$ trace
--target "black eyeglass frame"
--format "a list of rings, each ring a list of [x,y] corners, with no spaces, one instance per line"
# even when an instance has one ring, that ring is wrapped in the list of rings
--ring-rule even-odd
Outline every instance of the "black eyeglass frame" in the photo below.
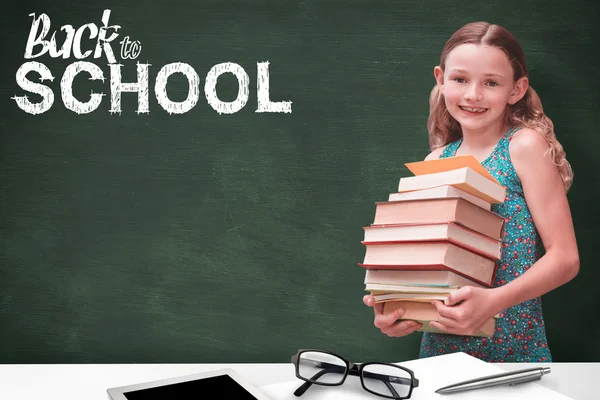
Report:
[[[357,364],[352,363],[337,354],[327,351],[316,349],[299,349],[297,353],[291,357],[291,361],[295,368],[295,374],[297,378],[306,381],[293,394],[299,398],[312,384],[317,384],[323,386],[339,386],[344,383],[348,375],[359,376],[363,389],[370,393],[381,397],[400,400],[408,399],[411,397],[413,389],[419,386],[419,380],[415,377],[413,372],[409,369],[392,363],[372,362]],[[345,367],[338,365],[324,362],[314,361],[318,366],[325,367],[344,368],[343,376],[340,381],[335,383],[319,382],[318,379],[323,374],[329,372],[334,372],[341,373],[340,369],[336,371],[326,370],[320,371],[311,379],[300,376],[299,367],[300,355],[307,352],[317,352],[327,354],[335,357],[341,360],[345,363]],[[364,367],[375,364],[391,366],[402,370],[406,372],[410,375],[410,379],[399,377],[392,377],[388,375],[363,372]],[[392,395],[385,395],[374,391],[368,388],[364,383],[363,376],[370,379],[378,379],[385,383]],[[409,386],[409,390],[406,396],[399,396],[389,381],[395,380],[391,378],[398,380],[403,384]]]

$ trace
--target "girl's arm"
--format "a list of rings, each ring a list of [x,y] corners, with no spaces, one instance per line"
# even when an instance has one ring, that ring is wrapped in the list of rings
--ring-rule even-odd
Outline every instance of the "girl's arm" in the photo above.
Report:
[[[579,273],[579,257],[572,219],[564,185],[558,170],[547,153],[549,146],[541,134],[531,129],[521,129],[512,138],[509,149],[513,165],[521,181],[526,201],[546,251],[544,255],[521,276],[507,284],[496,289],[497,308],[504,309],[542,295],[570,281]]]
[[[509,150],[513,164],[522,184],[527,204],[547,253],[537,261],[523,274],[505,285],[490,289],[485,289],[466,286],[450,294],[444,302],[433,301],[439,315],[438,321],[431,321],[430,325],[450,333],[472,335],[490,318],[508,308],[544,294],[560,286],[574,278],[579,270],[579,259],[571,215],[563,183],[557,168],[546,154],[548,146],[544,138],[538,133],[529,129],[523,129],[513,136]]]

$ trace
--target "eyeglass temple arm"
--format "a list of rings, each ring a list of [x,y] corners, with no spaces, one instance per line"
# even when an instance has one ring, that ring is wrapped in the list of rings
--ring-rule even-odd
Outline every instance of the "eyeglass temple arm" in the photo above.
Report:
[[[325,374],[329,372],[332,372],[343,373],[345,369],[344,367],[334,366],[337,368],[333,368],[329,370],[325,369],[318,371],[312,378],[311,376],[311,380],[316,380],[318,379]],[[304,394],[308,388],[312,385],[312,382],[306,381],[294,392],[294,395],[298,397]]]
[[[412,379],[402,377],[398,377],[387,375],[368,372],[363,372],[363,376],[366,378],[380,380],[387,384],[391,382],[396,383],[400,383],[405,385],[409,385],[413,384],[414,388],[418,386],[418,381],[416,378]]]

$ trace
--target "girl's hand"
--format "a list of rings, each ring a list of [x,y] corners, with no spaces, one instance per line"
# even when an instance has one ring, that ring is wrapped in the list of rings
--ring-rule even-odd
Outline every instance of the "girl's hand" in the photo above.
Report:
[[[438,321],[431,321],[430,325],[449,333],[461,335],[473,335],[492,317],[497,314],[492,289],[479,288],[470,286],[465,286],[450,294],[444,302],[438,301],[432,302],[437,309],[439,316]]]
[[[422,324],[409,320],[397,321],[404,313],[404,309],[399,309],[388,315],[383,315],[383,303],[376,304],[372,296],[367,294],[363,298],[363,302],[368,306],[372,306],[375,314],[374,325],[381,330],[381,332],[391,337],[400,337],[405,336],[421,328]]]

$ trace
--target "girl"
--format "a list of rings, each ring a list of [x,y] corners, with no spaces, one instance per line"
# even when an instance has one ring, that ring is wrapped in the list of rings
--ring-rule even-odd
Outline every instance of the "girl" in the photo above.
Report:
[[[507,189],[505,203],[493,205],[492,211],[504,216],[506,223],[501,260],[496,263],[496,278],[492,288],[487,289],[465,286],[450,295],[444,302],[434,301],[440,318],[430,325],[454,335],[423,333],[420,358],[461,351],[489,362],[551,362],[551,355],[546,336],[540,296],[570,281],[579,272],[579,256],[566,193],[572,182],[573,174],[562,147],[556,139],[551,120],[544,114],[539,97],[529,85],[524,53],[516,39],[503,27],[483,22],[476,22],[464,26],[452,35],[443,48],[439,65],[434,68],[436,84],[431,93],[428,127],[431,152],[425,160],[471,154]],[[364,297],[365,305],[374,306],[375,326],[389,336],[406,336],[421,327],[414,321],[397,321],[403,310],[391,315],[382,316],[380,304],[374,305],[371,295]],[[490,339],[472,336],[490,317],[499,314],[494,335]],[[546,253],[541,256],[542,245]]]

